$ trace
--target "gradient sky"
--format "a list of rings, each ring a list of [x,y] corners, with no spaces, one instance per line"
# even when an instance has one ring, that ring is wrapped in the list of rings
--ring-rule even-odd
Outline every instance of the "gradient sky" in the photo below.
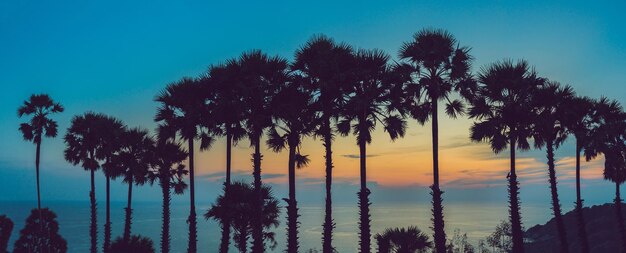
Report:
[[[102,112],[122,119],[128,125],[154,129],[153,117],[157,105],[152,99],[167,84],[185,76],[198,76],[208,67],[253,48],[292,59],[294,51],[315,34],[324,34],[359,48],[380,48],[396,58],[398,48],[421,28],[443,28],[453,33],[462,45],[471,47],[475,58],[474,69],[504,58],[529,60],[541,76],[572,85],[579,94],[593,97],[608,96],[626,104],[626,27],[623,14],[626,2],[622,1],[596,3],[567,1],[545,3],[540,1],[385,1],[384,5],[379,1],[310,1],[306,3],[291,1],[212,3],[205,1],[0,1],[0,84],[4,91],[0,96],[0,130],[4,134],[0,146],[0,200],[34,200],[34,145],[23,141],[17,128],[24,119],[17,119],[16,108],[32,93],[47,93],[66,107],[65,113],[56,116],[63,137],[72,116],[88,111]],[[502,201],[506,196],[504,188],[509,159],[506,154],[495,156],[487,145],[470,143],[468,129],[472,122],[466,119],[450,120],[442,117],[440,121],[440,158],[441,178],[448,199],[463,201],[475,200]],[[406,138],[391,142],[384,132],[378,130],[369,149],[368,174],[375,199],[427,199],[432,169],[429,125],[421,126],[411,120]],[[43,140],[42,163],[43,200],[88,200],[88,173],[63,161],[63,138]],[[358,175],[358,151],[354,137],[337,138],[334,149],[336,197],[354,202]],[[536,150],[520,154],[519,162],[523,201],[547,201],[547,174],[544,151]],[[214,198],[223,176],[224,160],[224,141],[219,141],[210,152],[199,153],[197,160],[199,173],[198,200],[209,201]],[[300,197],[320,204],[323,178],[323,148],[320,140],[307,140],[302,151],[313,158],[310,166],[297,172]],[[611,201],[612,185],[601,180],[602,159],[583,164],[584,196],[588,204]],[[557,153],[557,167],[563,202],[568,208],[573,201],[573,146],[569,141]],[[265,182],[275,183],[279,194],[284,193],[287,156],[264,149],[263,173]],[[250,180],[251,166],[248,142],[244,141],[235,149],[233,167],[238,178]],[[159,191],[143,186],[137,194],[139,200],[158,200]],[[124,187],[114,187],[114,199],[124,199]],[[99,190],[105,179],[99,174]]]

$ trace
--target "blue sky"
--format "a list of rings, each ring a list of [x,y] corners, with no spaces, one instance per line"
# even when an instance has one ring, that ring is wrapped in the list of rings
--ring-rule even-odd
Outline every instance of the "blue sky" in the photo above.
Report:
[[[29,200],[34,198],[34,146],[22,140],[17,128],[21,120],[17,118],[16,109],[31,93],[47,93],[66,107],[66,111],[57,117],[62,137],[72,116],[91,110],[116,116],[131,126],[155,127],[152,121],[156,106],[153,98],[165,85],[182,77],[199,75],[211,64],[218,63],[250,49],[258,49],[290,59],[297,48],[313,35],[322,33],[360,48],[380,48],[395,57],[399,46],[422,28],[443,28],[453,33],[462,45],[471,47],[475,58],[474,70],[500,59],[527,59],[541,76],[572,85],[579,94],[594,97],[604,95],[626,104],[626,27],[623,15],[625,1],[586,2],[564,1],[545,3],[541,1],[399,1],[312,1],[304,3],[289,1],[254,2],[238,1],[229,3],[202,1],[53,1],[47,2],[25,1],[1,1],[0,6],[0,84],[4,91],[0,96],[0,130],[3,134],[0,153],[0,200]],[[87,200],[88,174],[66,163],[62,158],[63,143],[61,138],[44,140],[42,167],[44,198],[58,200]],[[610,201],[612,186],[596,178],[589,181],[587,198],[596,203]],[[546,183],[528,183],[527,190],[522,189],[523,198],[544,200]],[[205,175],[219,172],[221,155],[201,154],[207,157]],[[220,182],[210,180],[200,186],[211,200]],[[303,182],[315,181],[302,187],[302,192],[319,187],[313,175],[304,172]],[[139,190],[139,200],[149,200],[159,194],[150,190]],[[415,136],[429,141],[429,130],[414,128]],[[542,151],[533,151],[524,155],[541,162],[545,156]],[[452,199],[467,199],[462,190],[452,190],[448,193]],[[449,128],[458,136],[465,136],[469,121],[461,121],[464,130]],[[240,160],[247,161],[249,153],[243,144]],[[565,147],[558,153],[563,156],[573,154],[571,148]],[[123,199],[123,188],[117,187],[119,192],[113,198]],[[251,166],[243,162],[238,166],[243,172]],[[494,188],[471,189],[483,192],[494,192]],[[384,182],[373,179],[373,184],[380,183],[385,188]],[[354,139],[337,141],[352,144]],[[350,180],[346,178],[345,187],[351,187]],[[393,186],[388,191],[402,192]],[[345,196],[353,197],[355,190]],[[499,200],[506,195],[492,197]]]

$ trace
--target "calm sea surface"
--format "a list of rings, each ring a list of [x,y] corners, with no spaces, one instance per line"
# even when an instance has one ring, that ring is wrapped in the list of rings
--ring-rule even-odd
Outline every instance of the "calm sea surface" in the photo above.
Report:
[[[447,233],[450,237],[455,229],[460,229],[462,233],[466,233],[473,244],[489,235],[500,220],[506,219],[508,210],[506,204],[484,203],[445,203],[445,217]],[[89,252],[89,202],[52,202],[48,205],[58,216],[61,234],[68,242],[69,252],[74,253]],[[372,233],[375,234],[389,227],[404,227],[414,224],[430,235],[431,217],[430,204],[381,204],[373,203],[372,208]],[[334,209],[334,217],[337,224],[334,235],[334,244],[338,252],[356,252],[358,243],[357,224],[358,215],[356,206],[336,205]],[[161,221],[161,207],[159,202],[136,202],[134,206],[132,234],[139,234],[152,238],[158,250]],[[321,234],[324,211],[322,206],[301,205],[300,210],[300,241],[302,251],[321,248]],[[216,252],[219,244],[219,227],[215,222],[204,220],[203,216],[210,204],[198,204],[199,229],[198,234],[198,252]],[[188,212],[188,205],[175,202],[172,206],[171,232],[172,236],[172,252],[185,252],[187,243],[187,228],[186,219]],[[5,214],[11,218],[15,224],[9,247],[11,249],[34,203],[27,202],[0,202],[0,214]],[[548,205],[535,205],[529,204],[522,207],[523,220],[526,227],[544,223],[550,219],[550,210]],[[123,228],[123,202],[112,202],[113,238],[121,235]],[[286,224],[283,210],[281,225],[276,230],[277,247],[273,250],[278,252],[283,250],[285,245]],[[102,243],[104,217],[104,202],[98,202],[98,213],[99,251]],[[375,240],[371,241],[375,246]]]

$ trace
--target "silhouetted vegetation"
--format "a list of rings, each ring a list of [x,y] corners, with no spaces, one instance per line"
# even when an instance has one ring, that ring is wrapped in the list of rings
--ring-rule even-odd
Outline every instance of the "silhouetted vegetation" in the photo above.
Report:
[[[381,234],[374,235],[378,245],[378,253],[420,253],[427,252],[432,247],[432,243],[429,239],[427,235],[423,234],[417,227],[412,226],[407,228],[391,228],[387,229]]]
[[[103,252],[154,252],[151,239],[131,235],[133,186],[158,182],[163,197],[162,210],[161,252],[170,252],[170,212],[171,190],[180,195],[189,187],[188,253],[196,253],[198,240],[195,194],[195,142],[199,141],[200,152],[208,150],[217,138],[225,137],[226,153],[224,191],[204,217],[221,223],[220,253],[228,252],[232,233],[236,248],[242,252],[262,253],[277,246],[271,229],[278,226],[279,203],[272,195],[270,188],[262,183],[262,139],[275,152],[288,151],[287,230],[286,252],[299,252],[299,211],[296,196],[296,170],[309,164],[310,158],[301,152],[303,140],[308,137],[321,138],[324,146],[325,188],[325,208],[322,229],[322,253],[333,253],[332,179],[333,169],[332,145],[335,135],[355,135],[358,148],[360,187],[358,193],[359,252],[371,253],[370,190],[367,185],[367,148],[372,142],[372,133],[381,125],[392,141],[405,136],[408,118],[415,119],[421,126],[430,120],[432,132],[433,182],[431,186],[433,242],[416,227],[388,230],[375,236],[379,252],[423,252],[431,248],[435,253],[486,252],[524,252],[524,239],[515,152],[531,149],[529,139],[534,139],[534,147],[538,149],[545,147],[552,208],[560,252],[568,252],[572,243],[562,213],[557,187],[555,152],[570,135],[576,139],[576,200],[577,242],[584,253],[590,251],[580,183],[580,155],[583,151],[587,162],[601,154],[605,158],[604,178],[616,184],[614,205],[623,251],[626,251],[626,226],[623,215],[620,187],[626,180],[626,115],[618,102],[603,98],[597,100],[577,96],[571,87],[539,76],[527,61],[504,60],[487,65],[475,74],[471,72],[472,57],[469,48],[460,45],[453,35],[444,30],[423,29],[400,47],[397,62],[381,50],[357,50],[322,35],[315,36],[295,52],[293,63],[279,56],[269,56],[259,50],[248,51],[223,63],[214,65],[197,78],[185,77],[166,86],[154,99],[159,105],[154,119],[158,126],[155,139],[148,130],[127,127],[120,121],[107,115],[89,112],[74,117],[65,136],[64,159],[90,172],[90,253],[97,253],[97,210],[95,188],[95,171],[102,169],[106,179],[106,211]],[[439,165],[439,119],[440,101],[447,117],[456,118],[467,114],[472,123],[469,139],[476,142],[488,142],[494,154],[509,149],[510,171],[508,177],[509,221],[499,225],[494,233],[475,248],[467,242],[467,236],[456,230],[451,239],[446,236]],[[18,108],[18,116],[33,116],[19,127],[24,139],[37,145],[35,159],[38,208],[33,210],[16,244],[16,252],[48,251],[64,253],[67,244],[58,234],[56,215],[40,205],[39,170],[42,137],[56,137],[58,124],[49,117],[65,109],[46,95],[33,95]],[[123,236],[111,244],[110,181],[120,176],[128,186]],[[247,137],[252,148],[252,184],[231,183],[232,147]],[[6,247],[12,224],[9,220],[0,216],[0,250]],[[189,185],[183,179],[188,174]]]
[[[8,247],[8,241],[9,241],[14,224],[13,223],[6,215],[0,215],[0,253],[8,253],[7,249]]]
[[[20,237],[15,242],[13,253],[51,252],[49,253],[63,253],[67,252],[67,243],[59,233],[59,225],[56,219],[56,214],[45,207],[44,209],[33,209],[27,218],[25,226],[20,232]]]
[[[470,71],[471,56],[469,54],[469,48],[459,46],[453,35],[443,30],[424,29],[414,35],[414,40],[406,43],[400,48],[399,57],[408,61],[397,68],[404,71],[404,75],[408,82],[408,87],[406,88],[410,115],[422,125],[430,118],[432,125],[433,183],[431,187],[434,237],[435,245],[435,252],[445,253],[446,241],[444,226],[442,195],[439,184],[438,141],[438,104],[440,100],[446,102],[446,114],[453,118],[463,114],[465,105],[459,100],[450,98],[450,94],[454,91],[460,91],[465,95],[465,86],[472,81]]]
[[[217,221],[228,219],[234,229],[233,239],[237,248],[241,252],[247,252],[249,239],[255,224],[262,224],[263,240],[269,243],[270,248],[273,249],[276,245],[274,233],[270,229],[278,227],[279,223],[278,218],[280,211],[279,202],[274,198],[269,186],[262,186],[261,191],[262,197],[261,220],[257,221],[258,206],[256,197],[257,195],[256,189],[250,185],[242,182],[235,182],[230,185],[228,195],[224,194],[218,197],[216,201],[207,212],[204,216],[207,219],[213,219]]]
[[[170,212],[171,190],[173,189],[175,194],[183,194],[185,189],[187,188],[187,184],[183,181],[183,177],[189,173],[182,163],[186,158],[187,154],[178,143],[167,140],[159,140],[150,147],[150,168],[148,176],[150,183],[157,181],[161,189],[163,198],[162,207],[162,225],[160,246],[162,253],[166,253],[170,252]]]
[[[110,250],[111,252],[122,253],[154,253],[155,251],[152,240],[148,238],[137,235],[133,235],[128,238],[119,237],[114,240],[111,245]]]

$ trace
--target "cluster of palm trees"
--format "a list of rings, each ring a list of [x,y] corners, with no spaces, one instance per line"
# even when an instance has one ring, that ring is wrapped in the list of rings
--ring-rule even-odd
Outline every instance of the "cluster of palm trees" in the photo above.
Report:
[[[184,78],[167,86],[155,99],[160,104],[154,120],[159,124],[155,137],[141,128],[129,128],[115,118],[90,112],[74,117],[65,137],[65,159],[75,165],[80,165],[91,173],[91,252],[97,252],[97,226],[94,173],[101,168],[106,176],[106,215],[103,250],[108,253],[110,243],[109,180],[121,177],[129,185],[123,240],[131,239],[132,186],[157,181],[163,191],[163,227],[160,251],[169,253],[169,204],[171,188],[179,194],[189,187],[190,204],[188,252],[196,253],[197,223],[195,200],[194,147],[197,140],[201,151],[208,150],[217,138],[226,137],[226,174],[223,194],[216,203],[226,203],[213,207],[204,217],[219,219],[223,234],[219,252],[228,252],[231,226],[237,231],[237,246],[242,251],[247,249],[248,233],[252,239],[251,252],[264,252],[268,235],[263,211],[268,202],[267,191],[261,180],[262,140],[275,152],[288,151],[288,173],[289,195],[285,198],[287,213],[287,252],[299,252],[296,169],[306,166],[310,158],[300,150],[303,139],[309,137],[321,138],[325,152],[326,196],[322,238],[323,253],[334,252],[331,190],[333,166],[332,145],[336,135],[354,135],[360,152],[360,189],[358,193],[359,219],[359,252],[371,252],[370,207],[366,160],[372,132],[380,125],[392,140],[403,137],[410,117],[422,125],[429,121],[432,125],[433,183],[431,187],[434,252],[447,252],[443,210],[443,193],[439,182],[438,123],[440,106],[448,117],[456,118],[465,115],[474,120],[470,133],[471,141],[487,141],[496,154],[509,147],[511,163],[508,184],[513,244],[513,252],[523,252],[523,233],[521,219],[518,180],[515,167],[516,149],[525,150],[545,147],[552,203],[562,253],[568,249],[557,191],[554,150],[562,145],[568,135],[576,138],[577,213],[583,251],[588,252],[580,191],[580,156],[583,151],[588,161],[601,153],[605,158],[605,178],[616,183],[616,207],[620,209],[619,185],[626,181],[626,115],[618,103],[604,98],[597,100],[577,96],[570,87],[538,76],[526,61],[500,61],[484,67],[477,73],[470,72],[472,59],[469,48],[461,46],[451,34],[443,30],[423,29],[400,48],[398,62],[382,51],[357,49],[324,36],[315,36],[296,52],[293,62],[255,50],[211,67],[198,78]],[[231,182],[231,148],[246,137],[252,146],[253,178],[250,199],[246,202],[247,224],[238,224],[235,217],[227,214],[232,201],[242,200],[229,190],[236,187],[240,195],[246,186]],[[63,111],[63,107],[45,95],[35,95],[19,109],[20,116],[33,114],[31,122],[20,126],[25,138],[37,144],[37,172],[39,168],[39,150],[42,136],[56,136],[56,123],[48,118],[49,114]],[[626,250],[626,231],[621,217],[620,226]],[[182,164],[186,158],[188,167]],[[188,175],[188,184],[183,180]]]

